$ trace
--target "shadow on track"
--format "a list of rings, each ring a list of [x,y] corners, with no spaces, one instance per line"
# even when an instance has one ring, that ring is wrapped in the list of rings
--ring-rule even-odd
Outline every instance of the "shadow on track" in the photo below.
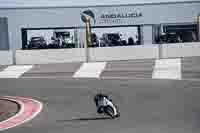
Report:
[[[110,119],[111,120],[113,118],[109,117],[90,117],[86,118],[79,118],[67,120],[57,120],[57,122],[69,122],[82,121],[89,121],[102,120],[109,120]]]

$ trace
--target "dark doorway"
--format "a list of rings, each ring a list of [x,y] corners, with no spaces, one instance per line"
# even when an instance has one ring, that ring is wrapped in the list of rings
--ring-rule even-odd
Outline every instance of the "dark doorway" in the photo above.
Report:
[[[9,38],[8,35],[9,37],[8,32],[8,18],[6,17],[0,17],[0,50],[9,50]]]
[[[22,49],[25,49],[27,46],[27,40],[28,42],[27,37],[27,30],[22,28],[21,30],[22,32],[21,31],[22,35]]]

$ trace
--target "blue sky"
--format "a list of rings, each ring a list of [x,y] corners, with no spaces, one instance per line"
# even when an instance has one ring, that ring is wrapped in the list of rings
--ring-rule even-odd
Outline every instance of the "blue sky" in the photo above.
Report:
[[[193,0],[0,0],[0,7],[19,7],[38,6],[82,6],[99,5],[106,5],[123,4],[127,4],[144,3],[148,3],[165,2],[183,1],[195,1]]]

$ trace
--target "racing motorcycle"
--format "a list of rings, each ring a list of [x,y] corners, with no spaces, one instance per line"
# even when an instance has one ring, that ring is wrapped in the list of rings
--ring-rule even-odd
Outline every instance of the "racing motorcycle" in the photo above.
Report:
[[[94,101],[95,102],[97,109],[97,113],[101,114],[104,113],[106,115],[110,116],[112,118],[116,118],[120,116],[120,113],[118,107],[113,103],[111,98],[108,96],[104,94],[97,94],[96,96],[95,94]]]

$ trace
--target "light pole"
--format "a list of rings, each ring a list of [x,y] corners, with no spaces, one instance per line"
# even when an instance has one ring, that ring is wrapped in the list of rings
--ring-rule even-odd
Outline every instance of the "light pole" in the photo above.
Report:
[[[199,42],[200,40],[200,13],[197,18],[197,22],[198,34],[197,32],[198,36],[198,38],[197,36]]]
[[[86,33],[85,31],[86,35],[86,39],[85,37],[86,42],[84,48],[85,46],[86,56],[86,62],[89,62],[89,51],[88,46],[91,46],[92,45],[91,32],[91,18],[88,16],[86,16],[86,23],[85,21],[86,29]]]
[[[91,46],[92,45],[91,30],[91,16],[87,15],[82,13],[81,16],[82,14],[82,19],[85,24],[86,28],[85,29],[85,41],[84,45],[85,51],[86,62],[89,62],[89,51],[88,46]]]

